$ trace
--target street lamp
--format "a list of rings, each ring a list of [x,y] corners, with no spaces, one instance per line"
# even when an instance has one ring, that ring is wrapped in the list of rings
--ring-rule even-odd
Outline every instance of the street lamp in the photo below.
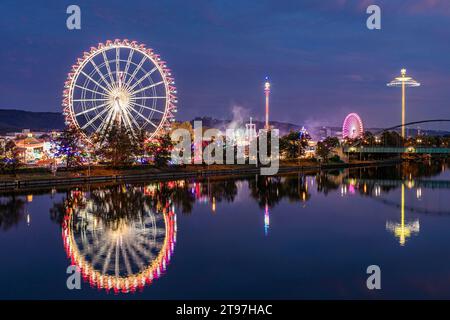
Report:
[[[387,83],[387,86],[392,87],[401,87],[402,89],[402,137],[405,138],[405,128],[406,106],[406,87],[416,87],[420,86],[420,83],[408,76],[406,76],[406,69],[402,68],[404,69],[401,69],[401,75],[398,77],[394,78],[391,82]]]

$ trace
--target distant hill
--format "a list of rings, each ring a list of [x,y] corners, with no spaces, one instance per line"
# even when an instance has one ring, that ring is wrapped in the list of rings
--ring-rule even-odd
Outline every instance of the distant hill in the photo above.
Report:
[[[62,113],[52,112],[34,112],[11,109],[0,109],[0,134],[4,134],[10,132],[20,131],[23,129],[30,129],[33,131],[47,131],[55,129],[60,130],[64,129],[65,125]],[[198,117],[190,121],[201,120],[204,127],[213,128],[224,130],[230,127],[245,127],[245,123],[240,123],[229,120],[221,120],[210,117]],[[301,125],[283,122],[271,121],[270,124],[280,130],[281,135],[285,134],[292,130],[297,131],[301,129]],[[448,135],[450,132],[437,130],[422,130],[422,134],[435,135]],[[314,139],[323,135],[320,131],[321,127],[315,128],[307,128]],[[331,131],[327,134],[340,134],[341,127],[327,127]],[[264,127],[264,121],[253,120],[257,130]],[[408,133],[413,136],[417,134],[417,129],[410,128]],[[378,128],[369,128],[368,130],[374,133],[382,131]]]
[[[34,131],[46,131],[54,129],[60,130],[65,127],[63,113],[49,112],[34,112],[11,109],[0,109],[0,133],[4,134],[8,132],[20,131],[23,129],[30,129]],[[231,120],[220,120],[209,117],[198,117],[193,120],[202,120],[204,127],[224,129],[229,127],[232,122]],[[291,130],[298,130],[302,127],[294,124],[272,121],[270,124],[279,129],[281,133],[285,133]],[[264,127],[264,122],[255,120],[254,122],[256,125],[257,129]],[[245,126],[245,124],[238,123],[239,126]]]
[[[3,133],[15,131],[19,131],[23,129],[30,129],[36,131],[45,131],[55,129],[62,129],[65,127],[64,120],[62,113],[50,112],[34,112],[10,109],[6,110],[4,109],[0,109],[0,133]]]

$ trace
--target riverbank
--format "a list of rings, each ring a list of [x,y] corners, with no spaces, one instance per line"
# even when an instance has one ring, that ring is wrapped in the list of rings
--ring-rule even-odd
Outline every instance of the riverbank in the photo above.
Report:
[[[105,167],[97,167],[74,171],[64,171],[58,172],[54,175],[49,172],[27,172],[7,175],[7,174],[0,175],[0,189],[19,189],[29,187],[69,185],[104,182],[120,182],[146,180],[162,180],[186,178],[201,177],[221,175],[235,175],[256,174],[260,174],[260,168],[253,165],[190,165],[182,167],[176,167],[158,168],[151,166],[145,166],[122,169],[113,169]],[[321,164],[314,162],[309,162],[293,163],[285,162],[281,163],[278,173],[285,173],[349,168],[392,165],[401,163],[401,159],[392,159],[380,161],[361,161],[349,163],[333,163]]]

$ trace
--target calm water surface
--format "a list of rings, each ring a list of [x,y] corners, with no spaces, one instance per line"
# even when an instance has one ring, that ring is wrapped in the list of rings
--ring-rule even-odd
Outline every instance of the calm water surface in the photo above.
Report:
[[[435,162],[392,167],[357,169],[317,173],[304,173],[273,177],[250,176],[238,178],[220,177],[198,180],[185,180],[118,185],[94,185],[80,187],[0,193],[0,298],[78,299],[131,298],[137,299],[256,298],[304,299],[325,298],[450,298],[450,170],[447,162]],[[366,267],[373,264],[380,266],[382,290],[370,292],[366,286]],[[74,264],[82,271],[81,290],[67,290],[67,267]]]

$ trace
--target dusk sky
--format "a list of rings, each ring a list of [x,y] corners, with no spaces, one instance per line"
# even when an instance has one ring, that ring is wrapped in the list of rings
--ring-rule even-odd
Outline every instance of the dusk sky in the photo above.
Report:
[[[61,95],[66,76],[75,60],[91,47],[109,39],[126,38],[144,43],[159,53],[173,71],[179,94],[178,120],[186,120],[198,116],[209,116],[221,119],[232,119],[234,109],[242,116],[250,116],[262,120],[264,113],[263,81],[267,74],[272,80],[271,106],[271,120],[285,121],[302,125],[340,125],[348,112],[358,112],[367,126],[386,127],[400,123],[400,89],[385,86],[404,66],[410,75],[422,83],[421,87],[411,89],[408,93],[407,108],[407,121],[450,117],[450,1],[446,0],[321,0],[186,1],[182,0],[172,1],[37,1],[1,0],[0,7],[2,17],[0,21],[1,46],[0,55],[0,108],[61,112]],[[380,5],[382,12],[382,30],[368,30],[366,26],[366,7],[371,4]],[[66,7],[71,4],[80,5],[82,30],[71,30],[66,29]]]

